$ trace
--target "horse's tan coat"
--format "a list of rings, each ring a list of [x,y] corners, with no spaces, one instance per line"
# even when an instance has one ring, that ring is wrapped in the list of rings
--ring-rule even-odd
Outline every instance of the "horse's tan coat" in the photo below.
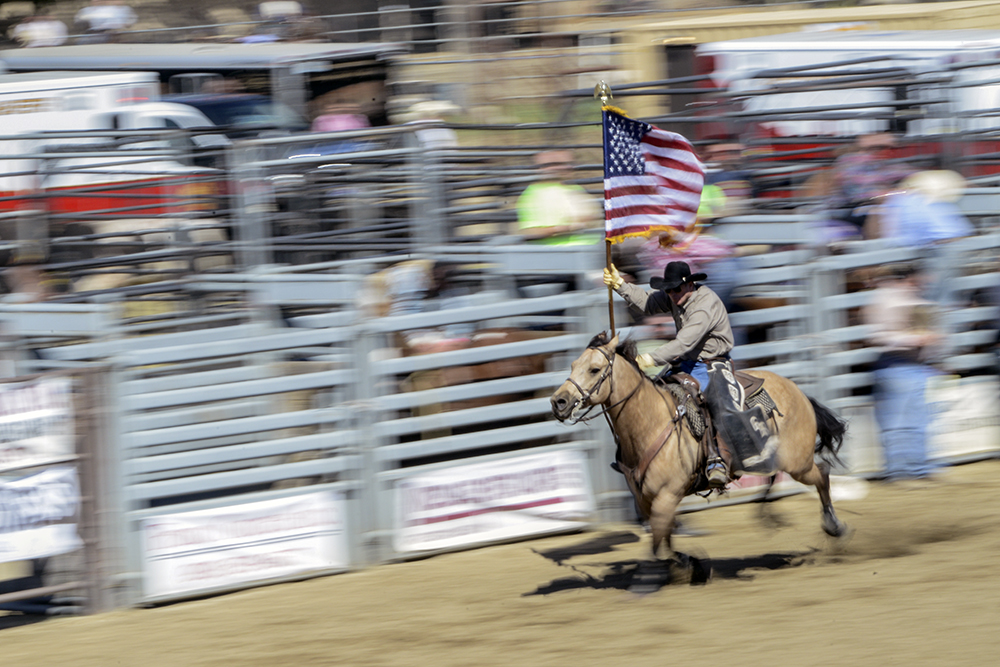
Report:
[[[630,469],[638,468],[647,448],[658,446],[657,439],[666,424],[677,416],[676,400],[670,393],[658,387],[630,361],[614,352],[619,340],[615,337],[606,345],[589,348],[572,364],[570,377],[554,394],[552,400],[557,417],[573,419],[582,415],[588,406],[605,407],[620,446],[622,463]],[[641,489],[630,483],[641,512],[650,519],[654,556],[665,543],[668,557],[672,555],[671,535],[677,508],[683,497],[689,493],[704,462],[702,446],[687,427],[674,429],[641,478]],[[816,486],[823,507],[833,523],[837,524],[830,499],[828,474],[815,464],[814,455],[817,432],[815,414],[809,399],[792,381],[767,371],[753,371],[752,375],[764,379],[764,387],[777,405],[777,413],[770,422],[772,433],[779,436],[777,467],[805,485]],[[577,406],[560,415],[560,406],[573,405]],[[612,357],[610,376],[607,369]],[[580,402],[592,390],[590,397]]]

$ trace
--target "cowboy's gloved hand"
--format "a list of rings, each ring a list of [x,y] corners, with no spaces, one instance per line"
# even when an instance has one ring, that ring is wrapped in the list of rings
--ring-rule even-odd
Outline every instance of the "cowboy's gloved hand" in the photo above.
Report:
[[[604,283],[610,287],[617,290],[622,285],[624,281],[620,274],[614,265],[612,263],[609,269],[607,266],[604,270]]]
[[[638,365],[641,370],[646,370],[655,367],[656,365],[651,355],[649,354],[640,354],[636,360]]]

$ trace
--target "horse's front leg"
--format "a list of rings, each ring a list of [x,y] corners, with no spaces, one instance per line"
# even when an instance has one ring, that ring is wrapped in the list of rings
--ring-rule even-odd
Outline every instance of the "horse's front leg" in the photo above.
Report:
[[[646,594],[655,592],[672,580],[672,566],[678,559],[672,548],[671,539],[676,511],[681,499],[680,495],[662,489],[653,499],[648,508],[649,525],[652,538],[652,560],[640,562],[632,577],[629,589],[633,593]],[[660,544],[666,544],[666,560],[659,560]]]
[[[665,555],[668,560],[676,557],[673,551],[671,538],[675,523],[676,511],[683,496],[668,489],[661,489],[653,499],[650,510],[650,526],[652,537],[652,558],[657,559],[661,544],[665,545]]]
[[[652,547],[654,569],[659,570],[663,585],[669,583],[681,583],[700,584],[707,583],[711,576],[711,568],[709,564],[689,555],[672,550],[672,534],[676,524],[676,512],[683,495],[665,488],[659,492],[651,504],[650,521],[653,542]],[[665,560],[658,560],[659,548],[663,543]]]

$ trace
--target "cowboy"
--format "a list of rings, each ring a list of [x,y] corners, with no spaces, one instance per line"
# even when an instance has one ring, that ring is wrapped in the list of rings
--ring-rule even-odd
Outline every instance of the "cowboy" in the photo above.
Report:
[[[735,438],[751,438],[759,451],[763,450],[766,435],[744,427],[745,416],[739,412],[741,406],[733,399],[742,392],[733,378],[730,356],[734,341],[728,314],[719,296],[708,287],[698,283],[708,278],[705,273],[692,274],[689,265],[681,260],[667,263],[662,279],[655,276],[650,280],[651,292],[625,282],[613,264],[604,270],[604,282],[618,293],[630,307],[644,314],[670,313],[678,330],[675,338],[652,351],[638,356],[637,362],[641,370],[664,365],[668,367],[662,375],[684,372],[698,380],[715,423],[728,443]],[[710,487],[723,488],[729,481],[728,471],[718,449],[718,445],[714,440],[709,443],[710,449],[706,472]],[[708,392],[714,378],[716,387]]]

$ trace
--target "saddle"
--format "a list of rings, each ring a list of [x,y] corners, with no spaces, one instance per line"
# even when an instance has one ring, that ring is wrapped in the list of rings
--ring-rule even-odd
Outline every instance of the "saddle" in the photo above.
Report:
[[[697,379],[687,373],[679,372],[660,378],[660,382],[674,397],[679,407],[683,407],[685,419],[692,433],[696,438],[701,439],[710,422],[707,406],[700,391],[700,384]]]
[[[709,404],[700,390],[700,383],[687,373],[675,373],[660,377],[661,382],[675,397],[679,406],[684,407],[684,416],[693,435],[706,445],[714,438],[721,449],[727,451],[731,469],[738,478],[741,473],[770,474],[774,465],[773,452],[767,444],[769,433],[766,423],[776,409],[774,401],[763,387],[764,380],[741,371],[735,371],[728,359],[719,359],[712,362],[723,362],[729,367],[726,375],[732,378],[727,384],[725,402],[733,406],[716,416],[723,421],[717,424],[713,421]],[[716,437],[721,432],[722,437]]]
[[[734,371],[733,375],[741,386],[743,392],[741,409],[745,410],[750,409],[757,405],[765,405],[765,412],[771,412],[767,407],[773,408],[774,404],[767,393],[763,388],[764,380],[742,371]],[[679,372],[659,377],[658,379],[661,384],[670,390],[673,385],[684,389],[684,395],[690,396],[699,407],[705,402],[701,393],[700,382],[688,373]]]

